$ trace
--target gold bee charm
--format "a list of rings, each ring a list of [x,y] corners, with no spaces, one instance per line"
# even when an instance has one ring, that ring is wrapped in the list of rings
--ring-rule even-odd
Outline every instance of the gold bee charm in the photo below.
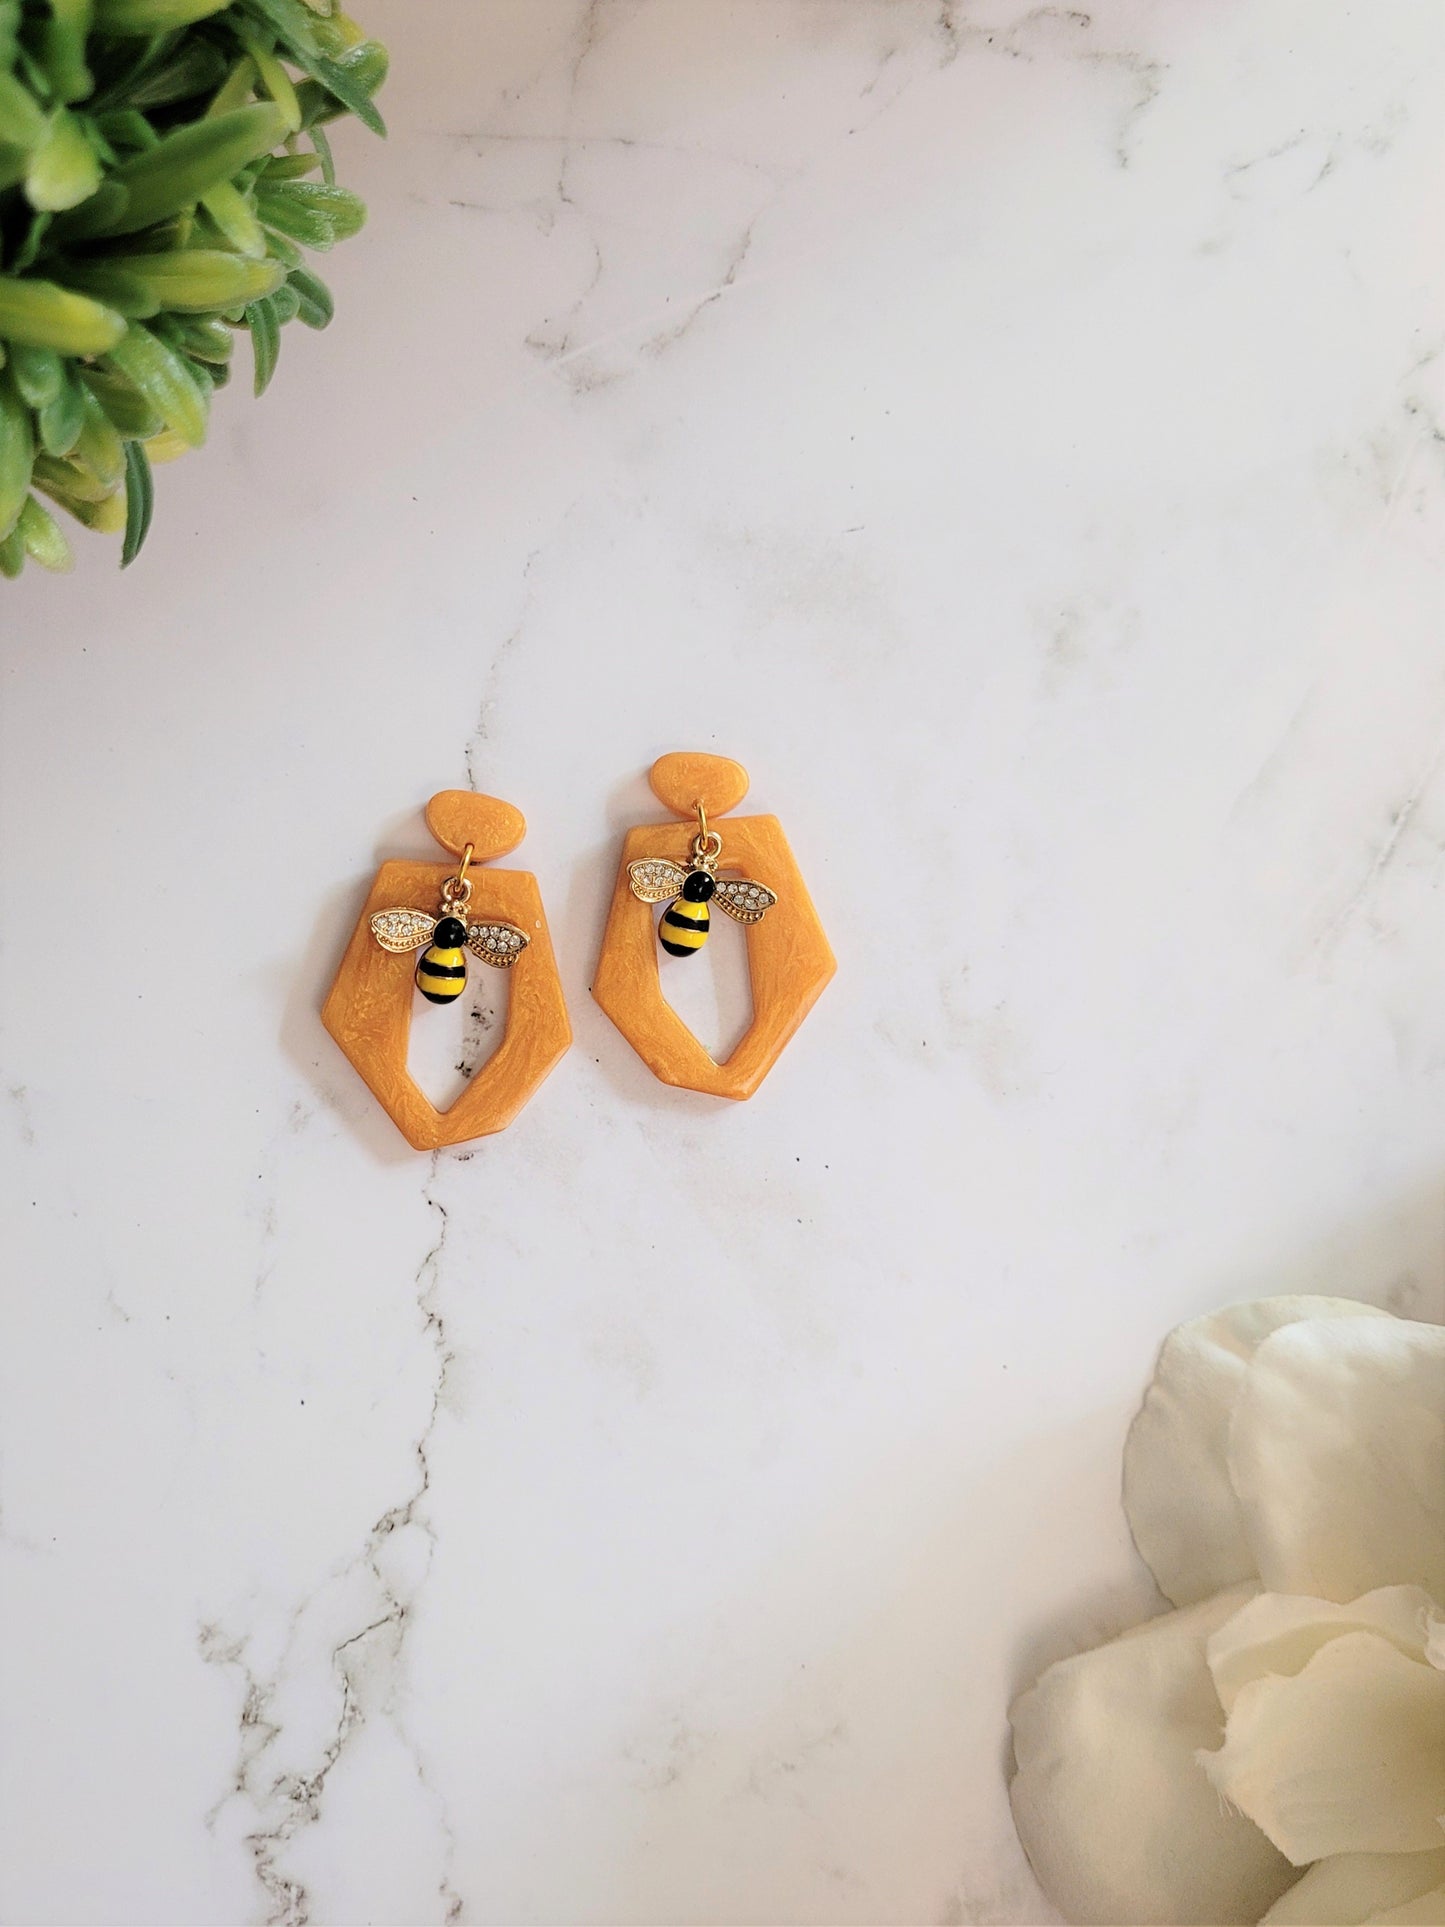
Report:
[[[697,806],[699,829],[694,837],[691,861],[687,868],[660,857],[634,861],[627,867],[632,894],[649,905],[672,900],[657,929],[662,950],[677,958],[693,955],[706,943],[710,928],[709,902],[715,903],[735,920],[746,925],[757,923],[779,899],[766,885],[747,879],[717,878],[715,872],[722,853],[721,834],[708,828],[706,812],[701,802]]]
[[[449,1004],[463,992],[468,977],[463,947],[491,966],[505,970],[513,965],[531,939],[525,932],[507,922],[464,923],[462,915],[473,888],[466,874],[474,849],[468,844],[456,876],[448,877],[442,887],[442,903],[437,918],[412,908],[396,907],[374,913],[369,924],[376,942],[388,952],[401,953],[424,949],[416,970],[416,984],[422,995],[435,1004]]]

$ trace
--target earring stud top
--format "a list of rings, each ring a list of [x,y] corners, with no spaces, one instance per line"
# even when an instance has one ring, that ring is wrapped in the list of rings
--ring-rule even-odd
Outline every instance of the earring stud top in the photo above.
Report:
[[[469,849],[468,863],[483,864],[509,853],[519,846],[527,833],[523,813],[505,800],[469,791],[451,790],[435,794],[426,805],[425,818],[429,830],[445,851],[459,858]]]
[[[659,758],[652,766],[648,779],[655,795],[674,815],[697,820],[700,812],[719,817],[742,802],[749,788],[749,775],[742,765],[731,759],[705,752],[673,752]]]

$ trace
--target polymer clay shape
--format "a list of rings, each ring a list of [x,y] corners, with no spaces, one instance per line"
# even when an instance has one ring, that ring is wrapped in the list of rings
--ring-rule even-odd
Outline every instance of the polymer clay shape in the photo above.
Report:
[[[414,998],[412,959],[383,949],[371,934],[371,915],[397,905],[433,912],[445,881],[457,866],[401,860],[384,863],[378,872],[322,1010],[324,1024],[408,1142],[419,1151],[457,1144],[506,1128],[570,1047],[571,1031],[537,881],[529,872],[480,868],[468,871],[473,890],[466,910],[470,919],[514,924],[531,939],[510,969],[511,991],[502,1042],[450,1108],[440,1113],[407,1073],[407,1053]],[[516,847],[526,828],[520,812],[497,799],[457,791],[441,793],[428,804],[427,820],[438,841],[458,858],[470,843],[475,864]]]
[[[662,994],[652,908],[632,894],[628,865],[648,857],[688,863],[695,823],[677,822],[636,827],[627,834],[593,986],[594,998],[660,1081],[737,1101],[752,1096],[833,975],[836,962],[778,819],[771,816],[732,818],[722,815],[747,793],[747,772],[729,759],[698,753],[678,753],[658,760],[650,777],[655,794],[679,816],[693,818],[699,801],[724,840],[719,873],[739,872],[766,885],[779,899],[763,919],[738,932],[746,942],[754,1012],[752,1024],[724,1064],[714,1060]]]

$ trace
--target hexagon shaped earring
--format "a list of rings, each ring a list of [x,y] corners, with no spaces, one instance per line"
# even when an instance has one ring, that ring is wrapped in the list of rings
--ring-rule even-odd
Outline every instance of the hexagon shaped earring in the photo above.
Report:
[[[514,850],[526,834],[522,813],[502,800],[460,790],[432,796],[424,814],[432,834],[454,862],[388,861],[379,870],[322,1010],[323,1023],[410,1144],[419,1151],[452,1145],[499,1131],[509,1125],[570,1046],[571,1031],[537,881],[530,872],[472,868]],[[467,978],[464,951],[510,973],[512,986],[503,1040],[448,1111],[438,1112],[411,1079],[406,1065],[414,986],[431,1002],[449,1002],[462,992]],[[421,952],[413,971],[409,953]]]
[[[836,962],[779,823],[773,816],[728,817],[748,790],[748,773],[732,759],[678,751],[655,762],[648,778],[655,794],[682,822],[640,826],[627,833],[592,994],[658,1079],[684,1088],[739,1100],[752,1096],[832,976]],[[715,908],[744,926],[754,1010],[752,1024],[725,1063],[716,1063],[662,994],[657,952],[662,947],[673,969],[707,941]],[[668,903],[654,937],[652,904]]]

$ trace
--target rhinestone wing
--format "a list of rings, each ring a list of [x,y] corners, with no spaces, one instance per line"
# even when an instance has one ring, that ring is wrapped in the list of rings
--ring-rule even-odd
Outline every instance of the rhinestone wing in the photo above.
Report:
[[[734,919],[744,924],[756,923],[778,900],[776,894],[762,884],[746,879],[719,879],[712,901]]]
[[[679,896],[689,873],[677,864],[664,859],[644,859],[629,864],[630,886],[634,895],[645,903],[655,903]]]
[[[436,919],[426,913],[403,907],[397,907],[373,914],[370,920],[370,927],[377,942],[388,951],[396,953],[408,952],[418,948],[429,940],[436,926]]]
[[[531,940],[527,934],[511,924],[503,922],[475,923],[467,928],[466,947],[487,964],[504,969],[511,967]]]

